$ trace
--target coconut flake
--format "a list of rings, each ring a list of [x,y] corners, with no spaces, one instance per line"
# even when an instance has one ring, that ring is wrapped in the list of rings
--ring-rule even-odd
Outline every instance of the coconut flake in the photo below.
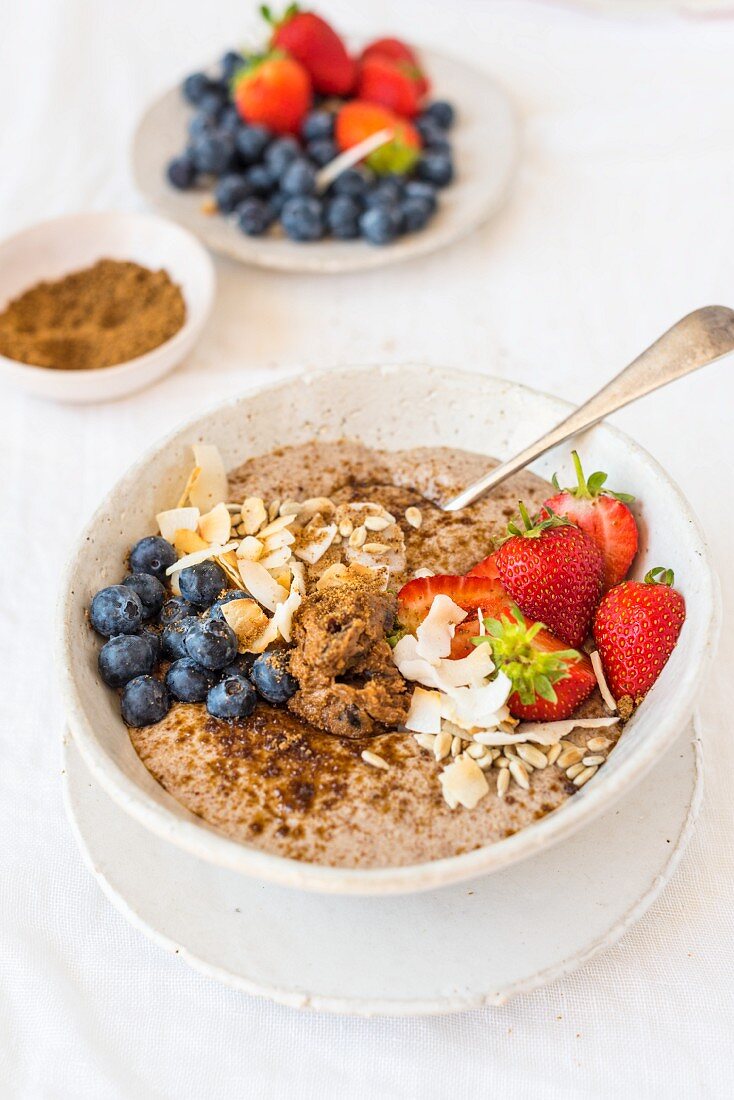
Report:
[[[224,544],[229,538],[231,531],[231,516],[225,504],[221,501],[209,512],[200,517],[198,527],[200,535],[209,543]]]
[[[292,514],[281,515],[261,529],[257,532],[258,536],[261,540],[265,540],[281,532],[295,521],[296,516]]]
[[[288,591],[274,579],[268,571],[258,562],[254,562],[243,558],[238,559],[240,573],[245,589],[265,608],[272,611],[289,596]]]
[[[161,536],[172,544],[178,530],[186,529],[196,531],[200,516],[199,507],[181,507],[160,512],[156,516]]]
[[[255,535],[267,523],[268,517],[267,509],[262,498],[256,497],[247,497],[241,507],[241,518],[244,529],[246,535],[251,536]]]
[[[216,504],[227,500],[228,494],[228,486],[225,468],[220,452],[216,445],[210,444],[195,444],[193,448],[195,464],[200,470],[199,475],[190,487],[189,498],[191,504],[198,507],[202,511],[213,509]]]
[[[262,609],[254,600],[243,598],[229,601],[221,606],[221,611],[225,620],[237,636],[239,652],[247,652],[255,641],[260,638],[264,630],[269,626],[269,621]]]
[[[206,548],[208,544],[196,531],[185,528],[181,528],[176,531],[173,540],[173,545],[180,557],[181,556]]]
[[[473,809],[488,792],[489,786],[485,775],[473,759],[463,753],[443,770],[439,778],[442,787],[444,798],[452,809],[459,804],[468,809]]]
[[[604,673],[600,653],[596,650],[590,654],[590,659],[600,692],[604,703],[612,713],[617,711],[617,704],[609,688]]]
[[[529,741],[533,741],[540,744],[553,744],[565,737],[576,728],[592,729],[609,727],[616,724],[620,721],[619,717],[603,717],[599,718],[585,718],[563,720],[543,723],[522,723],[518,729],[518,735]]]
[[[442,716],[466,731],[496,728],[504,718],[504,706],[512,691],[512,683],[501,670],[492,681],[481,687],[455,687],[443,696],[442,707]]]
[[[409,711],[405,723],[405,728],[415,733],[432,734],[437,734],[441,732],[441,709],[442,697],[440,692],[427,690],[417,686],[413,692]]]
[[[265,554],[259,561],[263,568],[270,570],[278,570],[288,563],[291,557],[291,552],[290,547],[286,546]]]
[[[418,656],[435,665],[440,659],[449,657],[456,626],[467,617],[467,612],[460,608],[447,595],[439,594],[433,600],[427,615],[418,627],[416,632],[418,641],[416,652]]]
[[[294,555],[311,566],[317,563],[330,547],[337,533],[337,524],[332,524],[321,526],[310,525],[304,529],[305,542],[293,550]]]
[[[264,550],[262,542],[257,538],[251,535],[247,535],[240,543],[237,549],[237,557],[246,559],[252,561],[257,561],[262,557]]]
[[[237,542],[231,542],[224,545],[212,545],[206,548],[190,553],[179,559],[171,566],[166,569],[166,575],[172,576],[178,573],[183,569],[199,563],[209,559],[219,557],[236,548]]]

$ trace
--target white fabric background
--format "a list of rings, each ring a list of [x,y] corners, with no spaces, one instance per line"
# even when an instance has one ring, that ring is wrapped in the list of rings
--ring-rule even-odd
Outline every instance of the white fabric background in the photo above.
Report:
[[[436,256],[389,271],[341,279],[284,277],[220,263],[216,312],[198,351],[177,375],[133,399],[93,409],[60,408],[0,390],[4,560],[0,569],[0,1095],[14,1097],[442,1097],[731,1096],[734,1086],[731,1044],[734,907],[729,683],[734,647],[726,625],[719,660],[701,689],[708,792],[698,831],[671,886],[621,943],[567,979],[498,1008],[446,1018],[366,1021],[304,1014],[240,995],[197,975],[131,929],[103,897],[82,864],[62,811],[59,746],[63,724],[50,661],[52,616],[59,570],[68,547],[95,503],[146,443],[201,406],[275,373],[277,364],[414,359],[486,369],[489,353],[498,356],[501,374],[580,400],[681,314],[710,301],[734,305],[732,198],[734,191],[734,21],[686,19],[671,15],[630,20],[530,2],[335,1],[321,5],[340,25],[364,32],[393,31],[447,49],[491,71],[513,91],[525,124],[525,155],[516,191],[503,215],[474,238]],[[197,4],[191,0],[4,0],[0,46],[0,234],[67,210],[138,206],[130,181],[126,151],[136,116],[149,98],[184,72],[240,40],[250,5],[239,0]],[[730,567],[734,528],[730,478],[734,400],[731,363],[724,362],[616,417],[678,477],[710,533],[730,612],[734,598]]]

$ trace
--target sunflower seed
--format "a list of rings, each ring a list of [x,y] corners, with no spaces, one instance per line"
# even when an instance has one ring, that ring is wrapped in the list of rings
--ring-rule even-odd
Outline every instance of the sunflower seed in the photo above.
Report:
[[[588,755],[583,757],[582,762],[585,766],[597,766],[603,764],[607,758],[603,755],[599,754],[597,755]]]
[[[436,735],[421,733],[413,734],[415,740],[420,747],[431,752],[433,752]]]
[[[286,500],[280,505],[279,512],[279,516],[293,515],[297,515],[301,508],[299,502],[291,500]]]
[[[405,518],[407,523],[412,527],[416,529],[420,528],[422,521],[422,515],[421,510],[414,506],[409,506],[405,512]]]
[[[349,538],[354,530],[354,526],[351,520],[347,518],[341,521],[338,530],[340,535],[345,538]]]
[[[483,771],[487,770],[492,767],[493,762],[493,758],[490,753],[486,753],[486,754],[476,759],[476,763]]]
[[[584,764],[579,761],[566,769],[566,776],[573,781],[585,768]]]
[[[457,757],[461,753],[462,749],[462,739],[458,735],[454,735],[451,744],[451,753],[452,757]]]
[[[555,764],[559,757],[562,750],[561,743],[557,743],[549,747],[547,754],[548,764],[550,765]]]
[[[503,799],[508,789],[510,781],[510,773],[506,768],[499,771],[497,778],[497,794],[499,798]]]
[[[349,537],[349,545],[353,548],[358,548],[363,547],[367,537],[367,532],[364,526],[360,526],[353,530],[352,534]]]
[[[590,766],[583,769],[574,779],[574,784],[577,788],[583,786],[598,771],[598,767],[594,766]]]
[[[530,785],[528,773],[524,765],[518,758],[510,759],[509,768],[510,773],[517,784],[524,790],[529,790]]]
[[[605,750],[612,744],[611,739],[602,736],[589,739],[587,743],[587,749],[588,749],[594,752]]]
[[[279,513],[281,501],[277,499],[272,501],[268,508],[268,518],[270,522],[273,522]]]
[[[507,769],[509,766],[509,759],[503,755],[498,756],[500,757],[495,758],[494,763],[495,767],[502,769]]]
[[[468,746],[467,752],[470,757],[477,760],[486,755],[486,751],[485,747],[476,743],[473,743]]]
[[[375,532],[379,532],[383,531],[390,526],[390,520],[387,519],[381,516],[367,516],[364,521],[364,525],[367,530]]]
[[[384,544],[376,542],[369,542],[371,543],[364,542],[363,549],[365,553],[376,555],[381,555],[386,553],[389,551],[389,547]]]
[[[384,770],[389,770],[389,764],[380,756],[368,750],[365,750],[360,754],[363,761],[371,766]]]
[[[539,749],[532,745],[528,744],[521,744],[517,746],[517,753],[523,761],[535,768],[541,770],[548,766],[548,759]]]
[[[443,731],[436,736],[433,747],[434,756],[436,760],[441,760],[450,753],[452,741],[452,735],[445,731]]]
[[[570,765],[578,763],[582,758],[584,754],[584,750],[574,745],[563,749],[557,760],[558,766],[564,769],[568,768]]]

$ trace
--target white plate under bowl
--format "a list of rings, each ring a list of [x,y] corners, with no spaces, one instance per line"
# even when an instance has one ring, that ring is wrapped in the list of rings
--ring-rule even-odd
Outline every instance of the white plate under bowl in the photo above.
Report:
[[[36,224],[0,243],[0,309],[42,280],[56,280],[91,265],[104,258],[135,262],[154,270],[165,269],[182,292],[186,305],[186,319],[181,329],[165,343],[143,355],[114,366],[84,370],[64,370],[28,365],[0,355],[0,377],[32,394],[62,402],[85,403],[115,399],[149,385],[175,368],[191,352],[210,314],[215,286],[214,266],[209,255],[193,235],[172,222],[150,214],[119,212],[89,212],[68,215]]]
[[[177,86],[156,100],[145,113],[134,136],[132,151],[133,172],[138,189],[155,208],[195,232],[213,251],[244,262],[290,272],[343,273],[372,269],[432,252],[474,231],[500,207],[508,191],[517,161],[519,138],[514,112],[506,94],[491,78],[463,62],[426,49],[420,53],[432,81],[435,98],[446,98],[457,106],[457,121],[451,135],[457,179],[441,192],[440,209],[425,230],[405,236],[389,246],[375,247],[361,240],[299,243],[272,234],[255,239],[242,234],[232,219],[202,213],[204,193],[200,190],[177,191],[164,179],[167,162],[182,151],[187,141],[187,124],[194,110],[186,104]]]
[[[652,773],[595,822],[549,852],[475,882],[404,898],[338,898],[299,894],[212,867],[149,833],[112,802],[91,777],[71,739],[65,747],[66,804],[82,851],[101,888],[130,922],[198,970],[245,992],[264,995],[290,1006],[361,1015],[439,1013],[501,1004],[509,997],[555,980],[612,944],[646,911],[672,874],[693,828],[702,793],[699,744],[690,725]]]
[[[86,610],[95,591],[122,578],[130,545],[154,529],[154,515],[177,500],[191,465],[191,444],[204,440],[217,443],[228,467],[283,444],[348,435],[388,448],[443,444],[507,458],[569,412],[566,403],[504,380],[418,365],[326,371],[292,378],[219,405],[151,447],[110,492],[79,539],[62,586],[57,658],[68,719],[74,738],[96,780],[130,814],[160,836],[211,863],[284,885],[331,893],[382,894],[428,890],[495,871],[540,852],[579,829],[618,800],[656,762],[689,720],[702,674],[711,665],[718,632],[718,589],[703,536],[685,498],[653,459],[624,434],[602,424],[589,431],[580,444],[586,468],[607,470],[610,484],[634,493],[641,540],[634,571],[637,577],[656,564],[672,567],[687,604],[687,618],[677,646],[657,683],[626,728],[618,746],[596,776],[559,809],[508,838],[463,855],[409,866],[366,870],[335,868],[271,855],[225,837],[176,802],[149,774],[134,750],[120,715],[118,696],[103,685],[97,671],[98,641],[87,625]],[[568,445],[538,461],[532,468],[547,478],[557,469],[563,483],[573,477]]]

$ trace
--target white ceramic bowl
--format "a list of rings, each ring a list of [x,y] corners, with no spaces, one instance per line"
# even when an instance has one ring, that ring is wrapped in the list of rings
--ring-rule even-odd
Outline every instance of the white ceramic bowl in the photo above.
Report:
[[[398,893],[434,888],[504,868],[573,833],[614,802],[650,769],[690,718],[701,676],[712,660],[718,627],[718,588],[703,536],[687,502],[655,460],[623,434],[602,424],[584,435],[582,448],[586,469],[606,469],[611,483],[634,493],[641,536],[635,576],[660,563],[673,568],[687,603],[687,617],[680,640],[661,677],[632,720],[608,762],[584,788],[555,812],[511,837],[467,854],[412,866],[369,870],[330,868],[269,855],[226,838],[182,807],[152,778],[136,755],[120,716],[117,696],[103,685],[96,670],[99,642],[86,625],[85,611],[96,590],[121,578],[130,544],[153,529],[153,515],[176,499],[190,467],[191,443],[204,440],[218,443],[228,467],[282,443],[285,424],[289,443],[348,435],[387,448],[442,444],[508,457],[568,412],[566,403],[506,381],[455,371],[408,365],[331,371],[302,376],[234,399],[193,420],[151,449],[111,491],[80,538],[63,583],[59,627],[58,662],[71,731],[94,777],[125,810],[160,836],[209,862],[277,883],[316,891],[359,894]],[[562,480],[571,478],[568,444],[558,453],[551,453],[533,467],[542,476],[560,470]]]
[[[180,153],[185,144],[187,124],[193,114],[176,86],[151,104],[141,120],[133,140],[132,165],[137,187],[154,208],[192,230],[214,251],[246,263],[289,272],[344,273],[372,269],[427,254],[472,233],[501,207],[510,187],[518,158],[519,128],[511,102],[505,92],[490,77],[461,60],[423,49],[420,53],[432,81],[435,96],[450,100],[457,107],[457,121],[451,135],[456,171],[455,181],[442,192],[439,210],[425,230],[404,236],[389,246],[375,247],[362,240],[350,241],[325,240],[303,244],[271,233],[255,239],[242,234],[232,219],[202,212],[202,190],[177,191],[164,179],[167,161]]]
[[[34,395],[68,403],[87,403],[114,399],[147,386],[175,368],[193,348],[210,314],[215,286],[214,267],[209,255],[193,235],[171,221],[148,214],[117,212],[89,212],[65,216],[34,225],[0,243],[0,312],[13,300],[41,280],[55,280],[105,258],[137,262],[152,269],[164,268],[182,291],[188,315],[182,328],[161,346],[141,356],[115,366],[86,370],[61,370],[24,364],[0,355],[0,377]]]

